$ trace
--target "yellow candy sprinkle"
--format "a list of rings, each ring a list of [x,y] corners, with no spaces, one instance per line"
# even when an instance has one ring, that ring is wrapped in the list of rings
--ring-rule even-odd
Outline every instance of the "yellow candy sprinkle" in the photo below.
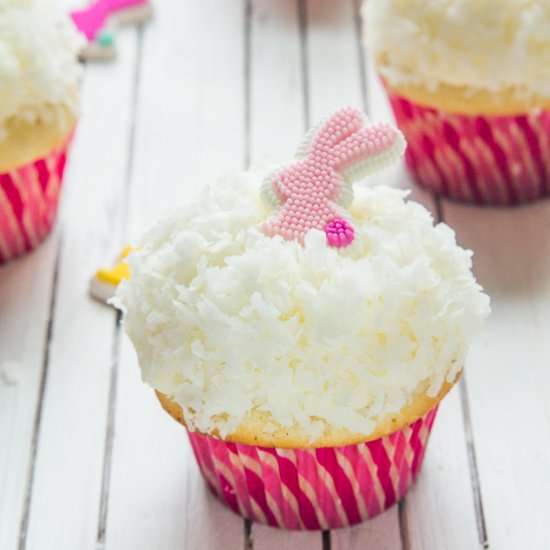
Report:
[[[130,276],[130,269],[128,265],[125,261],[120,261],[114,267],[101,269],[96,272],[96,278],[101,281],[116,286],[124,279],[128,279]],[[121,260],[124,260],[133,249],[128,245],[121,253],[120,256]]]

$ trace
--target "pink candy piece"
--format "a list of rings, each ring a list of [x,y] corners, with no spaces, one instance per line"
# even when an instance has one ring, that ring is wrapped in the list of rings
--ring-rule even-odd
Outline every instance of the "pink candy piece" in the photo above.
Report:
[[[75,11],[70,14],[76,26],[86,37],[89,41],[93,41],[108,22],[109,17],[119,12],[138,8],[149,5],[149,0],[96,0],[87,8],[81,10]]]
[[[339,248],[344,247],[352,243],[355,236],[355,232],[352,226],[347,220],[340,218],[335,218],[328,222],[324,229],[329,245]]]
[[[387,124],[379,124],[367,127],[367,118],[359,109],[342,108],[308,133],[304,144],[298,149],[297,162],[278,171],[263,184],[262,195],[275,209],[272,215],[262,225],[262,230],[269,236],[279,235],[288,240],[294,239],[303,244],[306,233],[312,229],[325,230],[329,246],[346,247],[354,241],[355,233],[343,207],[351,203],[353,196],[351,184],[392,163],[400,157],[405,147],[404,139],[399,131]]]

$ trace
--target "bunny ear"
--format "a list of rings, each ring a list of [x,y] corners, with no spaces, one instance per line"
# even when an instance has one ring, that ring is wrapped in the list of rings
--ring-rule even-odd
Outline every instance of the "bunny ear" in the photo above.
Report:
[[[339,145],[335,150],[336,156],[340,158],[335,167],[349,184],[359,181],[395,163],[404,153],[406,146],[405,140],[401,132],[386,124],[377,124],[354,134]]]
[[[368,124],[368,118],[361,110],[348,107],[338,110],[310,129],[306,134],[296,152],[296,159],[304,158],[312,150],[324,149],[327,150],[336,146],[342,141]]]
[[[296,159],[301,159],[305,157],[312,142],[319,131],[326,121],[326,120],[310,128],[302,139],[296,151],[295,156]]]

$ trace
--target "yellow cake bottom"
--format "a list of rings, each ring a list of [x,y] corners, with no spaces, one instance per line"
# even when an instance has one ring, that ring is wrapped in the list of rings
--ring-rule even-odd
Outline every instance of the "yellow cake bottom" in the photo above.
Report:
[[[57,116],[53,122],[46,122],[41,120],[31,123],[19,118],[9,119],[5,125],[8,134],[5,138],[0,140],[0,173],[7,172],[15,168],[32,162],[37,159],[44,157],[50,152],[62,146],[75,125],[76,118],[67,112],[62,125]]]
[[[323,436],[311,444],[308,437],[302,433],[298,425],[291,428],[282,427],[271,433],[264,433],[264,426],[274,423],[269,413],[254,411],[250,412],[234,433],[224,438],[225,441],[251,445],[258,445],[266,447],[291,448],[309,448],[332,447],[350,445],[374,440],[397,431],[414,422],[436,406],[450,390],[460,377],[460,372],[453,383],[445,383],[435,397],[430,397],[423,391],[416,393],[411,403],[405,406],[399,413],[386,416],[372,433],[368,435],[354,433],[348,430],[327,426]],[[163,408],[177,421],[185,426],[182,408],[176,403],[163,393],[156,391],[157,396]],[[215,431],[206,435],[219,437]]]
[[[465,115],[477,115],[492,116],[519,115],[542,110],[550,109],[550,98],[531,96],[527,99],[521,99],[516,90],[512,89],[496,93],[488,90],[475,90],[465,87],[458,87],[441,84],[433,91],[423,86],[402,86],[394,87],[385,82],[387,89],[394,94],[405,98],[412,102],[425,107],[431,107],[446,112]]]

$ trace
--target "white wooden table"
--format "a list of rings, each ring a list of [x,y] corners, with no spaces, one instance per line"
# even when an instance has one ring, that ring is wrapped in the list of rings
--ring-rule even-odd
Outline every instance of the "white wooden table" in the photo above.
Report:
[[[0,550],[42,550],[302,549],[433,550],[491,548],[501,550],[550,549],[550,202],[513,210],[481,209],[449,204],[414,188],[412,194],[456,229],[460,243],[475,250],[475,273],[492,297],[493,313],[468,358],[465,376],[441,407],[421,475],[405,501],[361,526],[327,533],[291,533],[243,522],[208,493],[200,478],[183,430],[162,411],[150,389],[141,383],[134,353],[117,323],[115,312],[88,299],[87,286],[89,275],[172,205],[190,200],[209,179],[257,163],[287,161],[308,125],[344,103],[364,107],[374,121],[392,118],[362,47],[358,0],[156,0],[157,19],[144,29],[128,29],[118,36],[119,57],[116,63],[86,67],[83,85],[83,111],[67,171],[59,223],[51,237],[34,253],[0,268]],[[377,177],[380,182],[410,187],[402,166]]]

